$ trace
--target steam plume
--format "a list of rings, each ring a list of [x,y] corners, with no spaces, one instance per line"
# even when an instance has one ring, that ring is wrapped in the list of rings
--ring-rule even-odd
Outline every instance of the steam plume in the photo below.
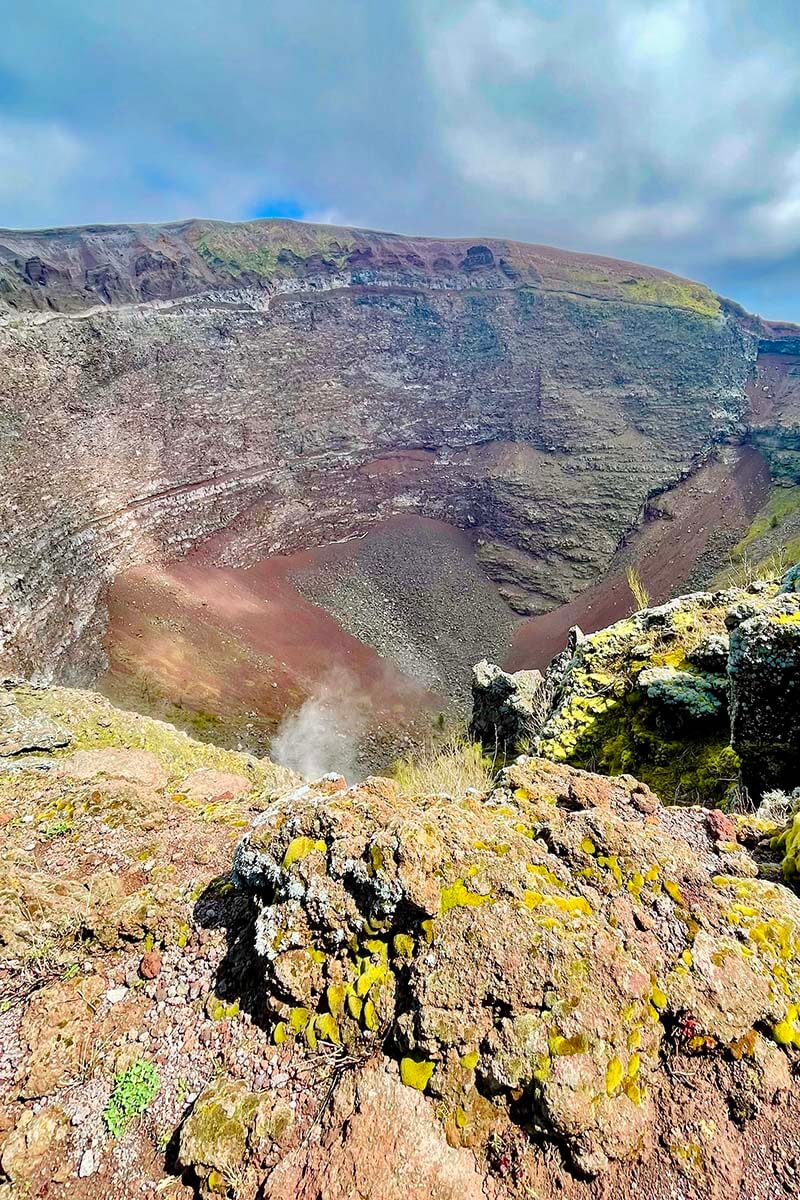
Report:
[[[357,762],[359,743],[367,722],[367,704],[353,677],[343,670],[336,670],[324,677],[296,712],[285,715],[270,746],[270,755],[275,761],[298,772],[306,778],[315,779],[328,772],[341,774],[354,783],[359,776]]]

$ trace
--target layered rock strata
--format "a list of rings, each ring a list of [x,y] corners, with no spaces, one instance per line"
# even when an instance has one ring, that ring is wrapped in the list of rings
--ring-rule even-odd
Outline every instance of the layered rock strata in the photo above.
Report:
[[[6,671],[42,677],[84,678],[101,665],[102,589],[115,574],[132,564],[175,559],[226,530],[211,559],[233,565],[358,534],[383,517],[406,511],[444,519],[473,532],[482,565],[518,613],[541,612],[574,596],[599,576],[651,496],[685,474],[717,440],[738,429],[759,335],[704,288],[650,268],[507,242],[442,242],[277,221],[233,226],[212,223],[0,234],[0,475],[0,660]]]

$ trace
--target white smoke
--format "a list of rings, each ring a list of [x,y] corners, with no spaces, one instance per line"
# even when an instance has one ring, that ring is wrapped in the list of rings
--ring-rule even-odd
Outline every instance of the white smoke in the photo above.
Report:
[[[366,728],[368,716],[368,702],[351,675],[341,669],[330,673],[316,685],[314,693],[308,697],[297,711],[285,715],[271,743],[270,756],[279,763],[298,772],[309,780],[333,771],[355,783],[359,774],[357,762],[360,740]]]

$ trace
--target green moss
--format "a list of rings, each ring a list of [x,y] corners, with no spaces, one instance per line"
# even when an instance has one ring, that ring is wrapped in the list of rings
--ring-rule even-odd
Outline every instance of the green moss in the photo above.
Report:
[[[764,578],[781,575],[787,567],[800,560],[800,486],[795,482],[794,486],[773,486],[766,502],[754,519],[744,536],[731,550],[732,566],[720,573],[715,582],[726,586],[745,583],[753,577]],[[800,456],[798,456],[798,478],[800,478]]]
[[[587,900],[581,896],[572,896],[566,897],[545,895],[541,893],[526,889],[523,896],[523,902],[526,908],[533,910],[542,907],[547,907],[568,915],[592,915],[593,909]]]
[[[297,274],[297,259],[320,257],[333,267],[342,269],[357,242],[349,231],[329,226],[318,226],[285,222],[266,222],[227,226],[219,223],[211,229],[202,230],[195,243],[195,251],[215,270],[223,269],[235,276],[250,273],[266,278],[289,277]]]
[[[289,843],[281,865],[284,870],[288,870],[294,863],[308,856],[313,852],[325,853],[327,848],[324,841],[304,836],[297,836]]]
[[[703,318],[716,318],[720,313],[720,303],[718,297],[703,285],[677,277],[667,275],[637,276],[633,274],[622,275],[617,271],[576,263],[563,268],[563,285],[566,291],[572,289],[605,298],[635,304],[683,309]]]
[[[13,695],[23,715],[30,716],[42,713],[69,730],[72,740],[69,746],[55,753],[57,757],[67,755],[77,750],[114,748],[143,749],[156,754],[168,774],[168,786],[173,786],[197,768],[210,768],[243,775],[250,779],[256,789],[286,786],[291,780],[289,773],[266,760],[198,741],[165,722],[116,708],[100,695],[82,690],[53,687],[40,690],[20,688]],[[206,806],[178,797],[186,806],[200,810]],[[241,802],[236,802],[236,811],[241,811]],[[233,809],[223,808],[225,814]]]
[[[239,1000],[228,1003],[212,993],[206,1003],[206,1012],[210,1019],[216,1022],[232,1018],[238,1015],[239,1011]]]
[[[738,778],[739,760],[723,734],[699,739],[687,736],[680,740],[670,740],[645,721],[645,709],[639,697],[633,696],[618,705],[607,719],[584,726],[580,736],[563,746],[560,758],[573,765],[613,775],[631,773],[650,787],[667,803],[702,803],[708,806],[724,806]],[[549,756],[544,745],[541,752]]]
[[[481,894],[467,889],[463,879],[457,879],[453,884],[442,890],[440,901],[440,913],[444,914],[457,907],[476,907],[491,902],[491,896]]]
[[[800,512],[800,486],[793,487],[773,487],[765,504],[754,519],[747,532],[733,550],[732,557],[741,558],[752,543],[763,536],[771,529],[777,528],[789,517]]]
[[[784,877],[788,882],[797,883],[800,879],[800,812],[794,816],[788,828],[772,840],[772,848],[782,854],[782,868]]]

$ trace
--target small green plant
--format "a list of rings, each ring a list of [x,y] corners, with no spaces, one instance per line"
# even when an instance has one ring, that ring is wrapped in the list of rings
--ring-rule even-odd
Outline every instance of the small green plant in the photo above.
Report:
[[[138,1060],[116,1076],[113,1089],[107,1106],[103,1114],[105,1123],[110,1133],[115,1137],[120,1137],[134,1118],[141,1115],[147,1108],[159,1090],[160,1084],[158,1073],[153,1064],[145,1060]]]
[[[54,838],[69,833],[72,827],[70,821],[63,819],[59,819],[51,822],[46,825],[43,830],[44,836],[49,839]]]
[[[635,611],[640,611],[649,607],[650,603],[650,597],[649,593],[645,587],[638,569],[634,566],[629,566],[625,571],[626,580],[635,604]]]

